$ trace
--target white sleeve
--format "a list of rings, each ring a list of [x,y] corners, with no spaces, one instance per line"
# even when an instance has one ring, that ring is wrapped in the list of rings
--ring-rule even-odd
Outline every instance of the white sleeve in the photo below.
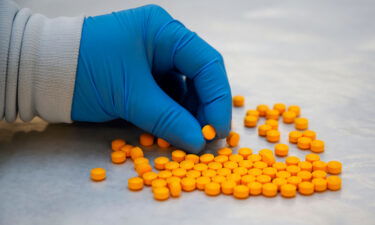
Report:
[[[66,17],[61,17],[50,19],[40,14],[34,14],[28,9],[20,9],[12,2],[4,0],[0,0],[0,97],[0,120],[5,117],[8,122],[14,121],[18,114],[23,121],[31,121],[36,115],[49,122],[71,122],[71,109],[81,34],[83,20],[83,16],[70,18]]]

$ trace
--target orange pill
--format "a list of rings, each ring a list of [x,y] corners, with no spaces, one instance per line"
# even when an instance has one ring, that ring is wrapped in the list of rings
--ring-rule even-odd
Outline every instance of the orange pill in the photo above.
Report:
[[[244,126],[248,127],[250,128],[255,127],[257,126],[258,118],[259,117],[253,116],[246,116],[244,119]]]
[[[250,195],[255,195],[253,196],[260,195],[262,192],[262,184],[258,182],[252,182],[248,184],[249,190]]]
[[[280,187],[280,192],[282,196],[287,198],[291,198],[296,196],[296,186],[291,184],[285,184]]]
[[[271,166],[274,168],[278,171],[285,171],[287,166],[285,163],[281,162],[276,162]]]
[[[197,163],[199,164],[195,164],[193,168],[195,168],[193,169],[198,171],[201,172],[208,169],[208,168],[207,164],[201,163]]]
[[[238,174],[230,174],[226,176],[227,180],[231,180],[235,182],[236,184],[240,184],[241,180],[241,176]]]
[[[340,177],[336,176],[330,176],[326,178],[327,182],[327,186],[329,190],[334,191],[341,189],[342,182]]]
[[[267,184],[263,184],[262,189],[262,194],[267,197],[275,197],[277,194],[277,186],[275,184],[271,183],[265,183]]]
[[[217,162],[211,162],[208,164],[208,168],[213,170],[217,170],[222,168],[222,164]]]
[[[188,172],[187,170],[186,177],[197,178],[201,176],[201,172],[196,170],[189,170]]]
[[[186,176],[186,170],[182,168],[176,168],[172,170],[172,175],[177,177],[182,178]]]
[[[142,146],[149,147],[153,145],[154,141],[154,136],[150,134],[146,133],[142,133],[144,134],[141,134],[139,138],[139,142]]]
[[[300,194],[305,195],[310,195],[314,193],[314,185],[313,183],[304,181],[299,184],[298,185],[298,190]]]
[[[316,132],[311,130],[305,130],[303,133],[303,137],[306,137],[312,139],[310,140],[315,140],[316,138]]]
[[[225,162],[229,160],[228,156],[224,155],[219,155],[215,157],[214,160],[214,161],[219,163],[222,164]]]
[[[247,169],[249,169],[253,167],[253,164],[251,160],[243,160],[239,162],[238,163],[239,167],[243,167]]]
[[[224,155],[229,157],[232,153],[232,149],[226,147],[224,148],[219,149],[217,153],[220,155]]]
[[[290,177],[291,176],[290,172],[286,171],[280,171],[276,173],[276,177],[279,178],[285,178],[286,179]]]
[[[170,143],[165,140],[161,138],[158,138],[157,141],[158,146],[161,148],[166,148],[170,147]]]
[[[266,175],[272,178],[275,178],[276,176],[277,170],[275,168],[271,167],[266,167],[268,168],[264,168],[262,172],[263,172],[263,175]]]
[[[151,165],[148,164],[148,163],[145,163],[137,165],[135,169],[139,176],[142,176],[144,173],[152,171],[152,169]]]
[[[205,185],[205,193],[210,196],[216,196],[220,194],[220,184],[212,182],[211,182]]]
[[[153,189],[153,195],[155,200],[162,201],[167,200],[169,197],[169,189],[165,187],[161,187]]]
[[[304,130],[308,129],[308,120],[305,118],[296,118],[294,124],[295,122],[295,128],[298,130]]]
[[[262,155],[261,157],[259,154],[253,154],[249,156],[248,157],[247,159],[252,161],[253,163],[259,161],[263,160],[262,159]]]
[[[256,181],[256,177],[252,175],[245,175],[241,177],[241,179],[240,183],[244,185],[246,185],[252,182]]]
[[[227,175],[231,174],[231,169],[226,168],[222,168],[217,170],[217,175],[227,176]]]
[[[90,176],[93,181],[101,181],[105,179],[106,177],[106,170],[103,168],[93,168],[90,172]]]
[[[265,124],[271,126],[272,130],[277,130],[278,128],[278,121],[273,119],[269,119],[267,120],[266,120]]]
[[[313,171],[318,170],[327,171],[326,168],[327,168],[327,164],[325,162],[321,161],[316,161],[312,163],[313,167]]]
[[[297,176],[301,178],[303,182],[304,181],[311,181],[312,177],[312,173],[308,171],[301,171],[297,173]]]
[[[149,172],[145,172],[142,176],[145,186],[146,185],[150,186],[151,184],[154,179],[157,179],[158,175],[157,173],[150,171]]]
[[[182,178],[181,181],[182,190],[185,191],[189,192],[195,190],[196,186],[196,182],[194,178],[186,177],[184,178]]]
[[[238,144],[240,140],[240,135],[238,133],[231,131],[229,134],[229,135],[226,139],[228,145],[232,147],[236,147]]]
[[[246,115],[247,116],[254,116],[258,118],[259,118],[259,112],[256,110],[247,110]]]
[[[202,190],[206,189],[205,188],[205,185],[211,182],[211,178],[207,177],[200,177],[196,179],[196,185],[197,189]]]
[[[216,176],[217,172],[216,171],[211,169],[207,169],[207,170],[202,171],[202,176],[209,177],[211,177]]]
[[[237,163],[243,160],[244,159],[242,155],[236,154],[231,155],[229,156],[229,160],[233,162],[237,162]]]
[[[166,180],[158,178],[156,179],[154,179],[151,183],[152,188],[153,190],[157,188],[164,187],[168,186],[167,185],[167,184]]]
[[[287,183],[286,179],[282,178],[276,178],[272,180],[272,183],[276,185],[277,185],[279,191],[281,188],[281,186],[287,184]]]
[[[199,156],[195,154],[188,154],[185,156],[185,160],[189,160],[193,162],[195,164],[199,163]]]
[[[249,170],[248,169],[248,173],[249,175],[258,176],[262,174],[262,169],[257,168],[253,168]]]
[[[252,149],[244,147],[242,149],[241,147],[238,151],[238,154],[242,156],[243,158],[247,158],[248,156],[252,154]]]
[[[274,148],[275,152],[276,155],[282,157],[286,156],[288,155],[289,147],[288,145],[284,144],[276,144]]]
[[[184,160],[186,155],[186,153],[184,151],[180,150],[174,150],[172,153],[172,160],[176,162],[180,162]]]
[[[116,139],[111,142],[111,147],[113,151],[120,151],[121,147],[122,147],[127,144],[126,143],[123,139]]]
[[[169,184],[169,191],[171,196],[174,197],[178,197],[180,196],[182,191],[182,187],[180,183],[181,182],[173,182]]]
[[[297,175],[298,172],[300,172],[300,168],[298,166],[294,165],[289,165],[291,166],[287,166],[286,171],[288,172],[293,176]]]
[[[133,177],[129,179],[128,180],[128,188],[133,191],[137,191],[142,190],[144,185],[143,183],[143,179],[139,177]]]
[[[316,154],[312,153],[308,154],[305,156],[305,160],[311,163],[315,162],[313,161],[318,161],[320,160],[320,156]]]
[[[136,167],[141,164],[146,164],[144,163],[149,164],[149,160],[148,159],[143,157],[138,157],[140,158],[136,158],[134,161],[134,167]]]
[[[132,160],[136,160],[135,159],[140,157],[144,157],[144,154],[142,149],[138,147],[133,147],[131,150],[131,151],[130,155]]]
[[[272,150],[268,149],[262,149],[257,153],[262,156],[266,154],[271,154],[272,155],[273,154]]]
[[[229,168],[227,169],[233,170],[233,169],[238,167],[238,163],[236,162],[230,161],[228,161],[223,164],[224,168]]]
[[[193,169],[194,165],[195,165],[193,161],[189,160],[186,160],[186,159],[180,162],[180,168],[182,168],[186,170],[190,170]]]
[[[265,137],[267,134],[267,132],[271,130],[273,128],[269,125],[265,124],[261,125],[258,127],[258,135],[261,136]]]
[[[269,110],[269,107],[267,105],[261,104],[257,106],[257,111],[259,112],[259,116],[266,116],[267,110]]]
[[[272,109],[270,109],[266,111],[266,117],[267,119],[278,120],[279,118],[279,111]]]
[[[310,138],[306,137],[300,137],[297,142],[297,145],[299,149],[304,150],[310,149],[310,147],[312,140]]]
[[[299,106],[295,105],[292,105],[288,107],[288,111],[291,111],[295,113],[297,115],[295,116],[300,116],[301,112],[301,110]]]
[[[126,156],[126,157],[130,157],[131,155],[131,150],[134,146],[127,144],[123,146],[119,149],[124,152],[125,152]]]
[[[280,132],[276,130],[271,130],[267,132],[266,137],[267,141],[273,143],[278,142],[280,139]]]
[[[302,161],[298,163],[299,168],[300,166],[301,171],[306,171],[311,172],[312,170],[312,163],[311,163],[307,161]]]
[[[245,199],[249,197],[249,190],[248,186],[244,185],[238,185],[234,187],[233,192],[233,196],[238,199]]]
[[[315,153],[319,153],[324,152],[324,141],[318,140],[313,140],[311,143],[311,145],[310,150]]]
[[[219,183],[220,184],[226,180],[226,177],[219,175],[217,175],[211,178],[212,182]]]
[[[182,178],[172,176],[170,178],[169,176],[166,180],[168,186],[170,186],[171,183],[179,183],[180,185],[181,179]]]
[[[294,122],[297,116],[295,112],[291,111],[287,111],[282,114],[283,116],[283,122],[287,124],[295,123]]]
[[[289,134],[289,142],[292,143],[296,144],[298,141],[298,139],[302,137],[302,132],[298,131],[291,131]]]
[[[234,108],[235,107],[240,107],[244,106],[245,102],[245,98],[244,96],[236,95],[238,96],[233,96],[232,100]]]
[[[165,169],[165,165],[169,162],[169,158],[161,156],[162,157],[158,157],[154,159],[154,166],[156,169],[161,170]]]
[[[221,190],[223,194],[229,195],[233,193],[233,190],[236,185],[236,183],[234,181],[230,180],[226,180],[221,183]]]
[[[158,177],[162,179],[167,179],[171,177],[172,177],[172,172],[168,170],[163,170],[162,172],[161,170],[158,174]]]
[[[207,153],[200,156],[200,162],[206,164],[211,163],[209,162],[213,162],[214,158],[214,155],[209,153]]]
[[[242,176],[248,173],[248,169],[247,169],[243,167],[238,167],[233,169],[233,173],[238,174],[241,176]]]
[[[263,184],[271,182],[271,177],[266,175],[260,175],[256,177],[256,181],[262,184]]]
[[[172,171],[174,169],[179,168],[179,163],[174,161],[170,161],[166,163],[165,166],[164,166],[166,170],[168,170]]]
[[[276,103],[275,105],[274,103],[273,109],[278,111],[280,115],[284,113],[286,109],[286,105],[282,103]]]
[[[342,169],[342,164],[338,161],[329,161],[327,164],[327,172],[331,174],[336,175],[340,174]]]
[[[312,182],[314,185],[314,190],[317,192],[322,192],[326,190],[327,188],[327,181],[325,179],[321,178],[314,178],[312,181]]]
[[[204,137],[206,140],[210,140],[214,139],[216,135],[216,131],[214,127],[210,125],[205,125],[202,129],[202,133]]]
[[[286,158],[285,161],[285,162],[288,166],[293,165],[299,165],[297,164],[301,161],[300,160],[298,157],[294,156],[290,156]]]
[[[262,161],[258,161],[254,163],[253,164],[254,169],[255,168],[262,169],[266,168],[268,166],[267,163],[266,163]]]
[[[297,176],[292,176],[288,178],[287,179],[288,184],[291,184],[296,186],[296,187],[302,182],[302,178],[301,178]]]
[[[126,153],[122,151],[115,151],[111,153],[111,159],[113,163],[118,164],[124,163],[126,160]]]
[[[313,171],[312,174],[313,179],[316,178],[325,178],[327,177],[327,173],[325,171],[319,170],[315,170],[317,171]]]

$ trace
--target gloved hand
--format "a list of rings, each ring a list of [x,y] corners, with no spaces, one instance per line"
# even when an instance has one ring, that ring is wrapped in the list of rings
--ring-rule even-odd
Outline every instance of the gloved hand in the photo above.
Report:
[[[122,11],[100,16],[86,18],[83,25],[72,110],[72,120],[77,121],[102,122],[122,118],[147,131],[166,140],[175,146],[197,154],[206,144],[201,132],[201,127],[207,124],[213,125],[216,129],[218,138],[226,137],[230,131],[231,113],[231,94],[222,57],[218,52],[194,33],[190,31],[160,7],[155,5],[148,5],[143,7]]]

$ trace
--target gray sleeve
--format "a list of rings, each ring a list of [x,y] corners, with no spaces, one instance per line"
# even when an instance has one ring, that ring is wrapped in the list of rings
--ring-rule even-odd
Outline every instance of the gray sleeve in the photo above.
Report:
[[[0,0],[0,120],[4,118],[9,122],[14,121],[18,115],[23,121],[29,121],[36,116],[38,116],[49,122],[71,122],[71,109],[74,87],[76,71],[83,17],[61,17],[50,19],[40,14],[34,14],[28,9],[20,9],[12,2],[4,0]]]

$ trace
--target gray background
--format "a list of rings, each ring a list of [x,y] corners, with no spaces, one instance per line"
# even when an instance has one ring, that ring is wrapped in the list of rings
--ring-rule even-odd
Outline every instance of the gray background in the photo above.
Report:
[[[309,197],[298,196],[294,199],[255,197],[240,201],[230,196],[208,197],[201,192],[183,193],[182,197],[163,202],[155,202],[149,189],[134,193],[126,189],[127,178],[135,175],[131,161],[121,165],[112,165],[109,160],[109,144],[112,139],[120,137],[135,145],[140,131],[122,122],[95,124],[49,125],[38,119],[28,123],[0,124],[0,225],[32,224],[45,225],[60,224],[210,224],[375,224],[375,191],[375,156],[374,152],[375,130],[374,63],[375,56],[374,1],[255,1],[251,0],[231,1],[208,0],[204,1],[189,0],[185,1],[153,1],[159,4],[218,49],[224,56],[233,94],[246,95],[246,107],[233,110],[233,128],[242,135],[241,146],[251,147],[255,151],[273,146],[257,136],[255,130],[243,128],[242,121],[245,110],[262,103],[271,105],[276,102],[301,105],[303,116],[310,119],[310,128],[318,132],[318,137],[326,142],[326,152],[320,156],[325,160],[341,160],[344,166],[343,189],[337,192],[327,192]],[[144,5],[152,1],[89,0],[17,0],[19,4],[52,17],[58,16],[93,15]],[[105,167],[109,175],[105,182],[94,183],[89,180],[89,170],[94,167]],[[160,155],[169,155],[170,151],[155,148],[145,149],[147,157],[153,158]],[[282,124],[282,142],[287,142],[287,133],[294,128]],[[213,152],[225,143],[219,141],[208,146],[206,151]],[[307,154],[291,146],[290,154],[302,157]]]

